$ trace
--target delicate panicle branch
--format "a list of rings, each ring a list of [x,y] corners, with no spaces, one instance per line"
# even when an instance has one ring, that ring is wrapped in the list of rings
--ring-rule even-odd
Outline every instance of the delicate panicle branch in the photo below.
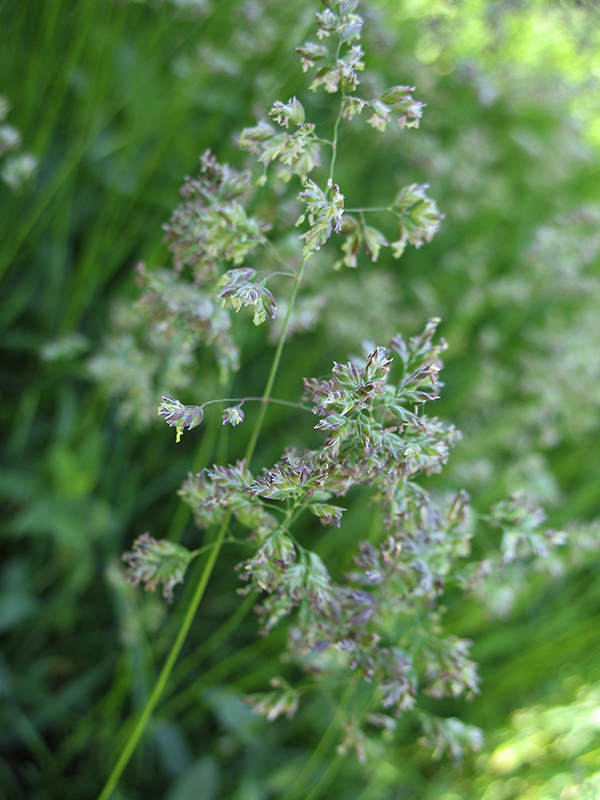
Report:
[[[265,404],[275,404],[302,410],[309,411],[310,409],[301,403],[296,403],[275,398],[255,397],[233,398],[223,398],[206,401],[200,406],[185,406],[178,400],[163,396],[158,411],[158,415],[163,417],[169,426],[176,429],[176,441],[179,442],[184,429],[191,430],[199,425],[204,419],[204,407],[217,403],[235,403],[236,405],[226,408],[222,414],[223,425],[230,424],[235,427],[243,422],[245,416],[241,406],[246,402],[259,402]]]

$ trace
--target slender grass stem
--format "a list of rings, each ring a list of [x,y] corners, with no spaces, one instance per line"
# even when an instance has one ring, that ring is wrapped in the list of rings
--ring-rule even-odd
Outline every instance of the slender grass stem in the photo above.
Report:
[[[338,773],[343,763],[343,760],[339,755],[332,759],[325,771],[307,795],[305,796],[304,800],[316,800],[326,792]]]
[[[245,677],[255,656],[261,655],[274,649],[274,644],[263,637],[240,649],[223,659],[197,678],[177,694],[164,703],[164,713],[171,718],[191,708],[193,712],[197,717],[197,699],[202,692],[209,687],[227,681],[229,686],[234,683],[230,676],[240,669]],[[264,669],[264,663],[258,669]]]
[[[151,693],[100,795],[97,800],[108,800],[114,791],[141,738],[164,691],[192,624],[229,528],[232,512],[229,512],[224,519],[212,548],[209,553],[190,603],[186,611],[177,635]],[[246,450],[245,458],[247,462],[251,461],[262,427],[279,365],[292,312],[308,258],[304,257],[294,284],[289,304],[262,398],[261,408]]]
[[[324,759],[337,733],[340,719],[343,715],[344,711],[354,692],[355,685],[351,682],[349,682],[340,702],[329,725],[323,734],[321,739],[304,767],[293,782],[284,796],[281,800],[295,800],[300,797],[304,797],[304,787],[310,777],[318,768]]]
[[[342,117],[341,110],[334,124],[334,134],[332,144],[332,157],[330,166],[330,170],[329,179],[333,182],[333,177],[335,164],[337,153],[338,137],[338,133],[339,125],[341,121]]]
[[[196,671],[200,662],[219,648],[240,626],[251,610],[256,600],[256,594],[253,592],[246,596],[234,612],[209,638],[204,641],[191,653],[179,662],[173,676],[175,682],[189,675],[192,670]]]
[[[19,706],[15,703],[7,706],[8,717],[11,721],[14,731],[18,733],[22,741],[26,745],[38,766],[54,784],[60,790],[64,791],[63,779],[59,773],[55,758],[37,727]]]
[[[249,442],[245,456],[248,463],[251,461],[263,424],[275,379],[278,369],[292,313],[295,303],[299,286],[302,280],[308,257],[305,257],[302,261],[298,274],[295,281],[281,332],[263,395],[262,402],[258,418]]]
[[[245,397],[243,398],[221,398],[204,402],[200,407],[203,408],[209,405],[217,403],[238,403],[253,402],[270,403],[307,411],[312,412],[311,408],[300,403],[295,403],[290,401],[286,401],[275,398],[253,397]]]
[[[99,796],[98,800],[107,800],[111,796],[141,737],[164,690],[176,661],[182,648],[203,596],[229,525],[231,512],[225,518],[218,533],[215,543],[215,547],[209,553],[199,581],[176,638],[155,684],[152,692],[117,762],[114,767],[104,788]]]
[[[262,243],[264,247],[268,250],[277,262],[284,266],[286,271],[280,274],[292,277],[296,277],[296,274],[288,263],[280,254],[271,242],[265,237]]]
[[[356,213],[379,212],[390,212],[394,213],[392,208],[388,206],[373,206],[371,207],[351,207],[345,208],[345,211],[349,213]]]
[[[332,140],[330,144],[332,148],[332,157],[330,166],[329,179],[333,181],[334,168],[337,154],[338,138],[338,131],[342,116],[343,103],[346,94],[342,93],[340,111],[335,121]],[[336,60],[339,58],[342,44],[341,39],[338,43],[336,53]]]

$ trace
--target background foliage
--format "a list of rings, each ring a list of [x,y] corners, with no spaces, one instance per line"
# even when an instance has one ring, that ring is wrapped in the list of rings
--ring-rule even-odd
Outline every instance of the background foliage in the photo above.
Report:
[[[309,700],[293,722],[267,723],[239,702],[242,694],[263,690],[282,667],[278,658],[285,631],[260,639],[250,607],[235,594],[237,553],[226,554],[142,751],[135,757],[120,791],[128,799],[149,794],[184,800],[202,787],[206,798],[257,798],[309,796],[505,800],[595,797],[599,755],[597,542],[600,370],[597,348],[600,322],[597,88],[599,73],[597,15],[585,3],[378,1],[362,8],[369,68],[382,82],[412,84],[427,105],[420,130],[375,141],[365,126],[343,145],[361,156],[344,163],[344,186],[359,186],[364,203],[390,194],[397,183],[426,182],[446,218],[434,242],[395,261],[362,262],[340,281],[326,280],[317,324],[290,341],[278,383],[281,396],[297,398],[297,374],[319,374],[369,341],[419,332],[428,316],[440,316],[449,346],[438,413],[464,432],[436,488],[467,488],[480,510],[516,489],[546,505],[552,525],[573,530],[573,543],[531,577],[514,572],[475,602],[456,601],[448,611],[455,634],[472,638],[483,678],[482,693],[469,705],[448,703],[448,711],[482,727],[488,741],[482,754],[459,768],[429,759],[407,729],[400,744],[382,748],[365,768],[335,751],[335,741],[321,738],[335,710]],[[3,558],[0,580],[0,738],[0,792],[11,798],[93,798],[103,783],[128,714],[143,703],[176,629],[180,605],[167,613],[159,597],[138,592],[120,581],[120,555],[142,531],[185,540],[191,534],[175,492],[192,464],[233,458],[241,447],[218,422],[174,445],[172,432],[153,421],[157,398],[179,380],[212,396],[220,391],[212,357],[162,373],[166,354],[152,351],[155,371],[148,371],[148,353],[131,369],[140,341],[116,339],[136,296],[134,265],[166,263],[161,227],[176,206],[183,175],[197,172],[198,156],[209,146],[220,159],[242,164],[233,136],[277,97],[290,98],[305,83],[293,48],[305,40],[315,4],[237,1],[153,4],[24,0],[0,5],[2,92],[12,105],[7,119],[20,133],[23,151],[38,158],[37,173],[16,188],[1,184],[2,363],[1,367]],[[261,331],[249,334],[235,394],[254,393],[268,366]],[[303,435],[286,411],[269,413],[260,462],[275,462],[288,438]],[[319,552],[330,557],[340,549],[336,531],[322,535]],[[114,337],[116,358],[98,371],[97,355]],[[356,510],[355,542],[370,519]],[[482,556],[491,543],[476,542]]]

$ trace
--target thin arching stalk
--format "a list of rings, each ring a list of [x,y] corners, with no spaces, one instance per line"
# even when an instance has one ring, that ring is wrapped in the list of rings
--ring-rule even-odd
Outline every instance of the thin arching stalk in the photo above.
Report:
[[[100,795],[97,800],[108,800],[114,791],[142,736],[163,693],[190,629],[212,573],[231,520],[232,512],[228,512],[221,525],[214,543],[214,547],[210,550],[199,580],[176,637],[150,696],[117,761]],[[245,453],[247,463],[251,460],[262,428],[268,403],[277,373],[289,325],[299,286],[303,276],[307,260],[305,256],[295,281],[287,311],[262,398],[262,405]]]

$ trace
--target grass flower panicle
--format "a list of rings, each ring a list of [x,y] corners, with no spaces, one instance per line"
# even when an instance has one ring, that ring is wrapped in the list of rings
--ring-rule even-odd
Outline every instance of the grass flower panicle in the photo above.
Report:
[[[292,281],[274,355],[262,397],[234,400],[222,413],[222,423],[235,427],[245,419],[241,403],[256,399],[260,404],[244,458],[189,474],[179,493],[201,529],[216,529],[195,592],[160,678],[127,748],[132,752],[165,686],[224,543],[243,544],[253,552],[237,565],[242,594],[253,595],[264,635],[286,620],[288,657],[307,674],[296,687],[285,677],[273,678],[270,691],[249,695],[248,702],[270,720],[294,715],[307,689],[343,684],[362,695],[360,704],[340,701],[341,752],[352,750],[364,761],[374,729],[393,737],[399,718],[408,716],[436,757],[446,752],[456,760],[481,746],[481,731],[454,718],[432,713],[432,700],[474,696],[480,687],[468,640],[443,631],[446,591],[473,592],[492,570],[502,570],[509,561],[546,555],[563,538],[543,529],[544,515],[516,498],[496,506],[487,518],[472,512],[466,491],[440,495],[424,486],[421,478],[441,472],[461,433],[428,411],[439,396],[444,340],[435,338],[440,319],[429,318],[422,333],[407,340],[399,333],[385,345],[370,346],[346,363],[334,361],[330,376],[304,378],[302,403],[310,405],[320,443],[312,448],[286,447],[277,461],[257,475],[250,468],[274,386],[285,341],[294,328],[294,308],[308,269],[357,265],[361,250],[375,263],[390,246],[392,257],[431,241],[443,217],[426,193],[428,185],[414,183],[399,189],[387,205],[346,209],[342,187],[335,182],[340,128],[368,109],[370,127],[381,132],[395,116],[401,131],[418,127],[424,105],[413,97],[414,87],[397,85],[370,101],[355,95],[365,63],[360,41],[363,20],[356,12],[359,0],[325,0],[326,9],[317,13],[317,41],[297,48],[303,71],[317,70],[309,89],[334,96],[338,111],[329,140],[321,136],[322,125],[310,122],[299,98],[274,102],[266,119],[242,131],[238,143],[256,162],[259,186],[299,181],[297,199],[305,206],[295,225],[304,227],[293,246],[282,249],[276,221],[263,219],[253,193],[253,171],[240,172],[205,151],[197,178],[186,178],[182,201],[165,229],[174,269],[139,274],[145,293],[139,303],[156,340],[180,336],[190,353],[200,346],[214,346],[223,377],[238,368],[244,351],[234,336],[230,312],[252,307],[255,326],[271,321],[278,310],[268,282],[277,277]],[[130,581],[154,589],[161,585],[168,600],[190,562],[201,553],[144,534],[125,557]],[[353,506],[367,502],[373,507],[373,529],[358,542],[355,552],[331,562],[319,549],[326,528],[333,528],[345,552],[345,524]],[[187,406],[165,394],[157,412],[178,435],[201,424],[205,404]],[[503,531],[498,556],[474,563],[470,544],[480,525]],[[382,213],[394,216],[398,237],[392,242],[365,217]],[[232,526],[245,528],[246,541],[234,537]],[[111,779],[114,784],[125,764],[119,762]]]

